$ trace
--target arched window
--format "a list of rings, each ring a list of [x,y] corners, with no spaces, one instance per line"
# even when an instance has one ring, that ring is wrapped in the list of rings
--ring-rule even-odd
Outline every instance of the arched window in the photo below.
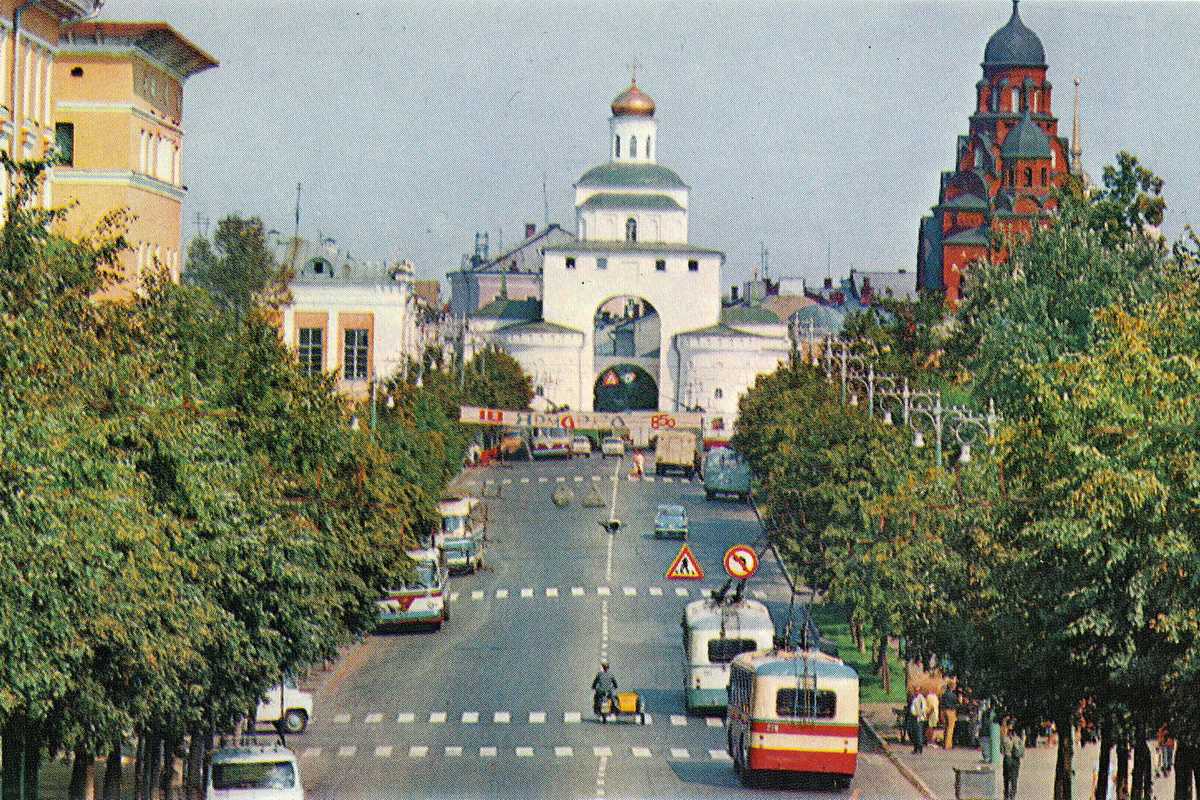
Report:
[[[637,224],[636,219],[631,217],[627,219],[625,229],[625,237],[626,241],[633,242],[637,242]]]
[[[1018,88],[1014,87],[1011,91],[1012,110],[1015,114],[1020,112],[1020,91]]]
[[[1047,168],[1043,167],[1041,170],[1041,185],[1046,187],[1047,183]]]
[[[1025,185],[1029,186],[1033,185],[1033,167],[1025,167]]]
[[[621,158],[621,142],[619,134],[618,136],[615,136],[614,143],[615,158]]]
[[[652,157],[651,150],[651,137],[648,136],[646,139],[645,150],[645,157],[648,159]]]
[[[636,136],[630,136],[630,158],[637,158],[638,154],[637,147],[637,140]]]

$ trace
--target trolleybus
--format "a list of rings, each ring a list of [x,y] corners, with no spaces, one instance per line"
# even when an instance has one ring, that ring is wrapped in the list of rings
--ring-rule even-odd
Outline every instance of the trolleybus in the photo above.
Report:
[[[771,649],[776,630],[766,606],[757,600],[741,597],[740,592],[727,599],[723,590],[707,598],[688,603],[682,620],[685,679],[685,703],[689,711],[701,709],[723,709],[726,705],[731,663],[736,655],[744,652]]]
[[[858,742],[859,684],[857,672],[837,658],[814,650],[776,650],[741,654],[734,659],[731,670],[726,726],[728,751],[744,783],[752,786],[766,771],[830,775],[839,789],[848,787],[856,769]]]

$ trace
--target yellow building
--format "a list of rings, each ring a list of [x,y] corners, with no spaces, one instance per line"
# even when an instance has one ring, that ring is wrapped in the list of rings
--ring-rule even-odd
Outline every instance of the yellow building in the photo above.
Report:
[[[53,65],[61,30],[65,24],[82,19],[100,8],[95,0],[45,0],[35,4],[21,0],[0,0],[0,92],[3,120],[0,124],[0,148],[18,160],[39,157],[54,143],[54,125],[52,99]],[[7,181],[0,181],[0,193],[7,192]]]
[[[134,216],[126,236],[133,249],[122,254],[122,282],[115,294],[138,290],[142,277],[159,264],[178,282],[181,264],[181,205],[186,189],[182,182],[182,92],[185,79],[218,63],[164,22],[129,22],[87,21],[62,28],[52,71],[52,92],[54,107],[53,143],[67,162],[52,169],[47,199],[56,207],[76,203],[65,219],[63,233],[73,238],[90,231],[107,212],[124,207]]]

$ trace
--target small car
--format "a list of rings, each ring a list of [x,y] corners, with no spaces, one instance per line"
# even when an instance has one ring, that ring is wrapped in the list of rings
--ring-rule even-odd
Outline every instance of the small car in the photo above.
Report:
[[[592,450],[592,444],[590,439],[586,436],[577,436],[573,438],[571,445],[571,452],[572,456],[579,455],[590,457]]]
[[[654,523],[654,538],[672,538],[687,539],[689,524],[685,509],[681,505],[668,504],[658,505]]]
[[[251,745],[220,748],[213,753],[207,776],[205,795],[206,800],[305,800],[298,759],[294,753],[285,747],[276,745]]]
[[[612,436],[603,438],[601,445],[601,454],[603,459],[612,456],[620,458],[624,456],[625,450],[625,444],[623,438]]]

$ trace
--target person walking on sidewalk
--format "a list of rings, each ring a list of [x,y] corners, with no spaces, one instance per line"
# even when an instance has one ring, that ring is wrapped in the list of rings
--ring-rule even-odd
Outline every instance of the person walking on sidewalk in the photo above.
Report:
[[[933,686],[930,686],[925,696],[927,708],[927,724],[928,730],[926,742],[932,745],[936,745],[936,730],[939,724],[940,711],[938,695]]]
[[[946,718],[946,727],[944,741],[944,748],[949,749],[953,747],[954,735],[960,703],[956,687],[953,682],[948,683],[941,698],[940,704]]]
[[[911,734],[914,747],[913,754],[922,753],[925,742],[925,731],[928,712],[928,708],[925,695],[918,689],[911,698],[909,706],[909,716],[912,721],[912,727]]]
[[[1002,759],[1002,768],[1004,791],[1004,800],[1016,800],[1018,776],[1020,768],[1020,764],[1024,754],[1024,746],[1020,732],[1016,728],[1015,721],[1008,717],[1006,721],[1005,731],[1001,739],[1000,747]]]

